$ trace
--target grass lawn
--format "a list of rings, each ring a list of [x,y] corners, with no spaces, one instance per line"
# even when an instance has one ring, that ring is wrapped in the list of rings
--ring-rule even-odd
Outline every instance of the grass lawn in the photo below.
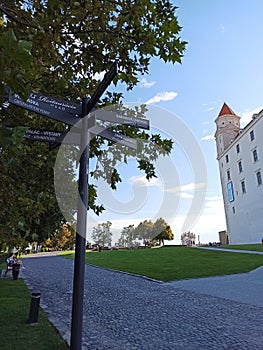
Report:
[[[258,251],[263,252],[263,245],[261,244],[248,244],[244,245],[224,245],[220,248],[229,249],[245,250],[254,251]]]
[[[128,250],[93,252],[86,252],[86,263],[145,276],[155,279],[164,281],[168,281],[191,278],[231,274],[251,271],[259,266],[263,265],[263,256],[259,255],[234,253],[197,249],[185,247],[171,247],[168,246],[156,249],[145,249],[128,251]],[[74,259],[74,254],[66,254],[65,257]]]
[[[0,346],[1,350],[26,350],[30,349],[45,350],[65,350],[69,348],[65,341],[62,339],[57,331],[49,321],[42,309],[39,310],[39,314],[38,323],[34,325],[30,325],[26,324],[29,314],[31,295],[27,287],[22,279],[14,280],[8,277],[0,280]],[[5,269],[5,264],[1,264],[0,269]]]

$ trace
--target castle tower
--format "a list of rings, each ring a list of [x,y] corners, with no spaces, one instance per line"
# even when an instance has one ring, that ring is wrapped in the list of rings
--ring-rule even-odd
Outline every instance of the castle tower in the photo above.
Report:
[[[226,103],[224,103],[220,111],[218,116],[215,121],[217,127],[215,135],[217,148],[217,159],[219,159],[221,155],[224,151],[233,141],[239,133],[240,131],[240,117],[236,115],[235,114],[229,107]]]

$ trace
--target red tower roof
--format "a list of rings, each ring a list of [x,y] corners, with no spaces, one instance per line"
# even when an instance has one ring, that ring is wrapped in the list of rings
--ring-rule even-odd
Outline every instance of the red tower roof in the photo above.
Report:
[[[224,103],[219,113],[218,117],[228,114],[229,115],[236,115],[226,103]]]

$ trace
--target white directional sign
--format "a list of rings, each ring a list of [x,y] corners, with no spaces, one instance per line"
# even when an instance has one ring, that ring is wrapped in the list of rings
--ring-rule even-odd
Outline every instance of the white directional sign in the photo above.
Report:
[[[145,119],[132,116],[128,116],[120,115],[116,112],[109,111],[104,109],[98,109],[91,112],[99,119],[103,121],[108,121],[114,123],[130,126],[137,127],[135,128],[140,128],[149,130],[150,128],[150,124],[148,119]]]
[[[13,94],[10,90],[8,102],[28,110],[64,123],[69,125],[73,125],[81,119],[77,117],[81,114],[81,104],[73,103],[65,100],[61,100],[50,97],[45,96],[34,93],[30,93],[29,97],[27,101],[23,101],[17,94]]]
[[[8,99],[9,103],[13,104],[28,110],[64,123],[72,126],[76,124],[80,119],[82,111],[82,107],[81,104],[42,95],[35,93],[30,93],[29,98],[24,102],[17,94],[13,94],[10,89]],[[91,114],[100,120],[134,127],[149,130],[150,126],[149,120],[132,116],[126,115],[121,115],[116,112],[114,112],[104,109],[92,109]],[[91,106],[90,102],[94,99],[92,98],[87,102]]]
[[[137,140],[135,139],[133,139],[122,134],[117,132],[115,132],[109,129],[105,129],[104,127],[97,125],[96,125],[90,129],[90,132],[96,135],[102,136],[103,137],[109,140],[128,147],[136,150],[137,148]]]
[[[66,144],[80,145],[80,133],[76,131],[76,132],[70,131],[72,132],[62,132],[46,130],[36,129],[28,129],[25,133],[24,138],[28,140],[41,142],[45,142],[49,143],[53,145],[60,145],[62,142]],[[98,125],[94,125],[89,130],[92,134],[101,136],[109,140],[120,144],[133,149],[137,150],[137,141],[120,133],[110,130]]]
[[[45,130],[33,129],[28,129],[25,134],[24,137],[25,139],[33,141],[45,142],[52,143],[61,143],[66,135],[68,133],[64,132],[58,132]]]

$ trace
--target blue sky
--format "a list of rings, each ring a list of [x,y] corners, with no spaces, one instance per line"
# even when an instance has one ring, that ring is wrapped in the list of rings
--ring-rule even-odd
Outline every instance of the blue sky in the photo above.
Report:
[[[181,37],[188,42],[187,48],[181,64],[166,64],[156,59],[152,60],[149,75],[143,77],[137,87],[132,91],[124,93],[126,102],[145,103],[165,110],[174,115],[185,123],[184,127],[190,131],[199,145],[204,157],[207,173],[207,185],[206,198],[202,212],[198,214],[198,220],[188,228],[203,242],[218,241],[218,231],[226,229],[214,138],[215,128],[215,120],[224,102],[228,104],[233,111],[242,118],[241,123],[245,125],[253,113],[263,108],[262,90],[263,72],[263,33],[262,22],[263,4],[262,0],[222,0],[218,1],[204,0],[178,0],[173,3],[179,7],[177,14],[179,22],[182,27]],[[131,201],[134,195],[132,186],[137,181],[142,191],[146,190],[145,200],[138,206],[138,210],[126,215],[112,208],[110,203],[105,213],[95,220],[99,222],[109,220],[113,222],[113,230],[118,231],[123,227],[133,223],[137,224],[144,219],[152,219],[157,212],[163,197],[166,175],[160,167],[161,178],[151,183],[143,182],[142,173],[137,172],[135,160],[131,160],[128,166],[121,164],[119,168],[123,176],[123,182],[110,200],[121,203]],[[172,201],[177,208],[170,223],[175,235],[175,243],[179,243],[184,221],[192,201],[194,181],[191,160],[188,153],[186,142],[181,143],[174,139],[175,147],[171,156],[171,161],[174,168],[174,178],[180,178],[180,201],[175,195]],[[176,131],[172,129],[170,135],[176,135]],[[103,194],[104,188],[101,192],[101,200],[103,200]],[[169,125],[165,129],[169,131]],[[176,185],[174,182],[174,194]]]

